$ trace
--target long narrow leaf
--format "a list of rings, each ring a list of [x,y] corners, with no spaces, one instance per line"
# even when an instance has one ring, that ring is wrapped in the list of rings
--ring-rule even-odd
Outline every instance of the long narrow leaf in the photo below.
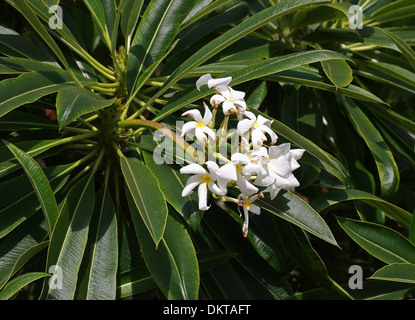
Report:
[[[75,293],[79,269],[87,242],[89,223],[93,211],[95,199],[94,186],[94,171],[92,173],[79,180],[69,192],[61,210],[60,215],[53,232],[49,248],[47,265],[49,270],[53,272],[53,276],[56,282],[53,286],[49,285],[46,289],[46,299],[51,300],[68,300],[73,299]]]
[[[195,0],[152,0],[149,4],[144,13],[132,42],[127,65],[127,90],[130,94],[135,91],[138,79],[145,70],[148,67],[161,58],[167,50],[173,41],[179,29],[182,22],[193,7]]]
[[[31,273],[26,273],[19,276],[9,282],[0,292],[0,300],[7,300],[17,293],[24,287],[30,283],[34,281],[45,277],[49,277],[51,275],[46,273],[40,272],[29,272]]]
[[[388,264],[395,263],[415,263],[415,246],[407,239],[399,233],[387,227],[378,224],[337,217],[337,220],[345,232],[365,250],[375,257]]]
[[[182,224],[169,215],[167,217],[164,235],[156,248],[153,239],[136,208],[131,195],[127,193],[129,207],[132,213],[132,217],[145,262],[154,280],[167,298],[179,300],[188,299],[192,300],[197,299],[199,288],[199,270],[195,250],[191,240],[186,230]]]
[[[130,191],[136,206],[155,244],[157,245],[163,237],[168,211],[163,194],[161,193],[158,182],[149,169],[142,163],[137,160],[124,157],[120,157],[121,169],[128,187]]]
[[[309,5],[318,3],[323,1],[317,0],[288,0],[270,7],[245,20],[235,27],[208,43],[180,65],[165,83],[163,87],[158,91],[157,96],[159,96],[165,92],[170,86],[180,80],[186,74],[207,60],[211,57],[238,40],[270,22],[288,14],[296,11]]]
[[[51,235],[59,214],[57,203],[51,187],[47,178],[37,162],[34,160],[24,152],[9,142],[4,141],[6,145],[20,163],[29,179],[32,185],[41,204],[44,215],[47,222],[49,233]]]

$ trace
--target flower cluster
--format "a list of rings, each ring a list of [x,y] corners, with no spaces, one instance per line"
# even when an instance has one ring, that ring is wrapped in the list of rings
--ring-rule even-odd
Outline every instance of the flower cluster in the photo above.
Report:
[[[261,115],[255,116],[255,114],[249,111],[244,98],[246,93],[232,89],[229,85],[232,80],[232,77],[213,79],[209,73],[197,79],[196,86],[199,91],[201,86],[206,85],[216,93],[209,99],[214,114],[204,102],[204,116],[196,109],[190,110],[182,114],[182,116],[189,116],[194,120],[185,123],[182,128],[182,137],[193,129],[197,141],[203,145],[209,145],[209,138],[216,143],[217,135],[214,130],[216,112],[221,105],[225,117],[217,132],[226,131],[229,117],[234,113],[238,120],[236,131],[240,141],[238,152],[232,153],[230,157],[226,157],[226,163],[219,166],[215,161],[209,160],[202,164],[192,163],[181,168],[180,173],[192,175],[187,181],[182,193],[183,197],[190,195],[197,186],[200,210],[208,210],[210,206],[207,202],[209,192],[219,199],[236,203],[243,208],[244,216],[243,234],[246,238],[248,232],[249,214],[260,214],[260,208],[252,202],[264,197],[264,193],[268,193],[273,200],[281,189],[291,191],[300,184],[291,171],[300,167],[298,161],[304,153],[304,149],[290,149],[290,143],[275,145],[278,137],[271,128],[272,122]],[[227,196],[229,186],[234,186],[238,188],[240,193],[237,199]],[[268,148],[263,144],[268,141]]]

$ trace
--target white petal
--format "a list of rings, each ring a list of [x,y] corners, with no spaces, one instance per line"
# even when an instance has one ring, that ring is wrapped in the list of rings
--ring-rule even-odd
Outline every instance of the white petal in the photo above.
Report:
[[[217,139],[216,138],[216,135],[214,131],[208,127],[206,125],[203,129],[202,127],[202,131],[209,135],[212,139],[213,140]]]
[[[255,180],[254,184],[260,186],[268,186],[274,183],[275,181],[275,176],[273,175],[264,174],[259,174]]]
[[[183,113],[182,116],[185,116],[190,115],[193,119],[197,121],[202,120],[202,117],[200,111],[196,109],[193,109]]]
[[[238,173],[236,182],[238,187],[244,195],[249,196],[253,194],[258,192],[258,188],[256,187],[247,180],[240,174],[239,175]]]
[[[182,197],[185,197],[189,195],[193,192],[193,189],[201,183],[201,176],[197,175],[193,176],[191,176],[187,181],[185,186],[182,192]]]
[[[216,94],[212,96],[210,100],[210,104],[213,106],[216,106],[225,101],[225,99],[222,95],[218,94]]]
[[[243,100],[235,100],[234,103],[236,105],[241,109],[244,110],[241,112],[244,112],[245,111],[247,106],[246,107],[246,102]]]
[[[268,165],[269,169],[281,177],[285,178],[291,171],[291,167],[290,162],[284,157],[279,157],[276,159],[272,159]]]
[[[263,142],[266,138],[262,131],[255,128],[252,131],[252,141],[253,149],[256,149],[262,146]]]
[[[237,132],[239,135],[243,135],[244,134],[251,129],[255,120],[243,119],[239,121],[237,125]]]
[[[269,134],[269,135],[271,139],[271,143],[274,144],[275,144],[278,138],[278,137],[274,131],[270,128],[264,125],[262,125],[257,129],[259,129]]]
[[[221,177],[217,176],[217,184],[220,189],[221,189],[222,193],[222,194],[219,195],[223,196],[221,195],[226,195],[227,191],[227,184],[229,180]]]
[[[281,188],[278,187],[274,185],[271,186],[270,195],[270,199],[273,200],[277,195],[281,189]]]
[[[295,160],[299,160],[303,155],[305,151],[304,149],[293,149],[289,151],[292,153],[293,157]]]
[[[217,176],[222,178],[226,180],[227,181],[232,180],[236,181],[237,180],[237,176],[236,169],[233,163],[228,163],[220,167],[216,172]]]
[[[251,119],[253,124],[256,120],[256,118],[255,114],[250,111],[245,111],[244,114],[245,115],[250,118],[250,121]]]
[[[230,110],[234,110],[232,111],[235,112],[237,111],[235,105],[231,102],[226,101],[222,103],[223,112],[226,116],[227,115],[229,114]]]
[[[190,130],[193,129],[197,126],[197,122],[193,121],[191,121],[186,123],[185,123],[182,128],[181,138],[182,137]]]
[[[255,214],[260,215],[261,211],[260,212],[260,207],[254,204],[251,204],[249,211]]]
[[[198,188],[198,189],[199,209],[205,211],[209,209],[210,207],[211,206],[207,206],[207,184],[205,183],[201,183]]]
[[[204,121],[205,125],[207,125],[211,122],[212,118],[212,113],[205,103],[204,102],[205,112],[203,119],[203,123]]]
[[[300,166],[301,165],[297,162],[298,161],[293,158],[295,157],[291,157],[290,163],[291,169],[291,171],[293,171],[299,168]]]
[[[210,79],[208,82],[208,87],[211,88],[218,85],[222,85],[227,86],[232,81],[232,77],[225,77],[227,78]]]
[[[209,171],[209,173],[210,175],[215,177],[216,179],[216,172],[219,168],[217,164],[213,161],[206,161],[206,163],[205,163]]]
[[[215,91],[216,91],[226,99],[230,99],[231,97],[231,92],[230,90],[231,88],[225,85],[219,85],[215,87]]]
[[[284,143],[277,146],[271,146],[269,149],[269,158],[272,159],[277,158],[288,153],[290,149],[290,143]]]
[[[242,230],[244,237],[247,237],[248,231],[249,219],[249,215],[248,211],[245,207],[243,208],[244,212],[244,220],[245,220],[243,225]]]
[[[258,164],[249,163],[243,167],[243,173],[246,174],[254,175],[255,174],[259,174],[262,170],[261,171],[262,166]]]
[[[233,88],[229,88],[230,90],[230,96],[233,101],[238,100],[243,100],[245,96],[245,92],[232,89]]]
[[[249,159],[246,155],[239,153],[233,153],[231,157],[231,161],[235,163],[245,164],[249,163]]]
[[[191,163],[191,164],[185,166],[180,169],[180,173],[185,174],[193,174],[200,175],[207,174],[207,171],[200,165],[195,163]]]
[[[200,91],[200,87],[203,85],[207,85],[209,80],[213,79],[212,78],[210,74],[206,74],[202,76],[196,81],[196,86],[199,91]]]
[[[260,125],[265,125],[269,126],[271,122],[270,120],[266,118],[261,115],[258,115],[257,122]]]
[[[225,195],[225,191],[220,188],[212,181],[213,182],[210,182],[208,186],[209,190],[216,194],[216,195],[221,196]]]
[[[197,127],[195,129],[195,133],[196,137],[199,142],[205,143],[207,139],[201,128]]]

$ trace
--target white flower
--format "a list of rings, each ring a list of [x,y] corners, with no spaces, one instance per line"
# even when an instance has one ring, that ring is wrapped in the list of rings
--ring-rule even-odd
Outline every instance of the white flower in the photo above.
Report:
[[[226,183],[221,179],[217,179],[216,171],[218,170],[218,166],[215,162],[211,161],[207,161],[206,164],[208,171],[198,164],[194,163],[185,166],[180,169],[180,173],[185,174],[194,174],[187,181],[185,186],[182,192],[182,197],[186,197],[192,193],[194,188],[198,187],[199,210],[207,210],[211,207],[207,205],[208,188],[212,192],[216,194],[221,196],[226,194],[226,188],[225,190]],[[215,182],[217,180],[218,180],[219,187]]]
[[[238,122],[237,126],[237,130],[238,134],[242,136],[242,135],[251,130],[251,138],[254,149],[260,147],[267,138],[263,132],[267,132],[271,139],[271,145],[276,143],[278,137],[275,133],[270,127],[272,122],[259,114],[257,118],[251,111],[245,111],[244,114],[250,119],[243,119]]]
[[[232,77],[221,78],[217,79],[213,79],[210,74],[206,74],[202,76],[196,81],[196,86],[199,91],[200,91],[200,87],[203,85],[208,85],[208,88],[213,88],[220,85],[223,86],[228,86],[232,79]]]
[[[182,129],[181,138],[191,129],[195,129],[195,133],[197,140],[203,143],[208,141],[206,134],[214,140],[216,139],[216,135],[214,131],[208,127],[208,126],[212,119],[212,114],[206,104],[204,104],[205,109],[205,113],[203,119],[199,110],[195,109],[190,110],[182,114],[182,116],[190,115],[195,121],[188,122],[183,125]]]
[[[271,200],[275,198],[275,197],[281,189],[289,191],[294,191],[295,187],[299,187],[299,183],[292,172],[300,166],[297,160],[300,159],[305,151],[304,149],[296,149],[290,150],[290,143],[285,143],[278,146],[273,146],[269,148],[269,158],[264,160],[263,164],[266,174],[262,173],[258,175],[254,183],[259,186],[267,186],[267,189],[270,193]]]
[[[235,90],[230,87],[223,85],[219,85],[215,87],[216,94],[211,97],[210,102],[213,108],[215,108],[222,103],[222,107],[224,115],[228,115],[232,113],[241,114],[246,111],[246,102],[244,101],[245,93],[242,91]]]
[[[240,153],[234,153],[231,157],[231,162],[228,163],[219,168],[216,172],[217,176],[222,178],[227,182],[231,180],[235,181],[238,187],[244,195],[249,196],[257,192],[258,192],[258,188],[248,181],[251,174],[256,173],[260,170],[259,166],[251,163],[249,158],[245,155]],[[248,177],[244,177],[245,174]]]
[[[260,207],[252,203],[260,197],[264,196],[260,193],[259,193],[249,197],[243,194],[239,195],[238,199],[240,202],[244,212],[244,222],[242,230],[243,232],[244,237],[247,237],[248,232],[249,218],[249,212],[259,215],[260,213]]]

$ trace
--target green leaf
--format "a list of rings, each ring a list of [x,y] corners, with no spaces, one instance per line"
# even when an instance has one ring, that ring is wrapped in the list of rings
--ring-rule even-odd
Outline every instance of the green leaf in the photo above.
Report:
[[[121,30],[124,36],[125,40],[125,47],[128,54],[130,48],[131,42],[135,28],[138,22],[140,13],[143,5],[144,0],[125,0],[123,11],[121,17]]]
[[[132,158],[120,157],[121,169],[128,187],[130,191],[136,206],[156,246],[160,241],[162,239],[166,223],[168,212],[167,206],[157,180],[146,166],[137,160]]]
[[[329,276],[328,271],[323,261],[312,246],[304,231],[291,225],[284,221],[277,221],[276,224],[281,237],[284,239],[282,243],[287,253],[296,263],[302,270],[330,291],[340,297],[348,299],[353,299],[351,295],[338,284]]]
[[[324,71],[327,76],[332,82],[336,87],[345,87],[349,85],[353,80],[353,76],[352,71],[348,64],[343,60],[338,59],[334,60],[321,61],[321,63]]]
[[[341,190],[334,190],[316,197],[312,200],[310,204],[316,211],[320,212],[330,206],[341,202],[354,200],[358,200],[366,203],[384,212],[387,216],[406,227],[409,227],[412,218],[412,214],[401,208],[374,195],[364,191],[352,189],[345,189]]]
[[[192,241],[183,225],[170,215],[167,216],[166,225],[163,237],[159,242],[157,247],[135,206],[131,195],[127,191],[129,207],[145,262],[152,277],[162,292],[168,299],[179,300],[194,300],[198,298],[199,284],[199,269],[195,251]]]
[[[5,236],[39,210],[41,210],[41,206],[34,190],[26,175],[24,174],[12,179],[7,180],[0,185],[0,193],[3,197],[0,207],[0,215],[2,218],[0,221],[0,238]],[[54,193],[60,190],[66,182],[74,166],[69,165],[47,168],[43,171],[48,179]],[[43,214],[39,211],[39,215],[44,218]],[[45,229],[47,227],[45,221]]]
[[[301,10],[295,14],[294,19],[294,23],[296,28],[300,28],[307,25],[313,24],[330,20],[340,20],[348,17],[348,11],[347,6],[342,10],[334,5],[350,6],[349,4],[343,3],[335,3],[333,4],[323,5],[315,7],[308,8]]]
[[[65,87],[75,85],[75,83],[66,70],[53,72],[49,71],[25,73],[16,78],[11,78],[0,81],[0,117],[21,105],[33,102],[46,95],[56,92]],[[88,80],[84,80],[81,82],[85,84],[93,82]]]
[[[16,30],[9,29],[3,26],[0,26],[0,52],[8,56],[15,57],[22,57],[27,58],[33,61],[39,61],[44,62],[48,64],[53,65],[59,68],[59,66],[52,58],[52,57],[42,50],[32,42],[28,40],[15,31]],[[2,44],[4,48],[1,47]]]
[[[250,228],[248,235],[255,232],[248,243],[242,234],[240,223],[235,223],[235,215],[239,217],[239,213],[233,212],[231,216],[220,207],[213,203],[212,206],[204,217],[203,222],[198,228],[198,234],[206,240],[206,244],[199,244],[206,248],[206,245],[212,250],[224,249],[238,254],[235,258],[219,265],[215,268],[211,269],[210,273],[226,298],[231,299],[284,299],[291,295],[292,291],[286,279],[280,272],[275,269],[276,255],[272,253],[268,242],[257,228],[250,229],[256,225],[256,220],[261,219],[263,214],[269,214],[264,212],[258,217],[252,217],[250,221]],[[274,261],[269,263],[263,261],[270,258]],[[267,244],[267,248],[263,247]]]
[[[24,130],[28,130],[41,128],[43,129],[58,128],[56,122],[27,112],[23,112],[14,110],[0,118],[0,131]]]
[[[118,293],[117,298],[124,298],[148,291],[157,288],[157,285],[154,281],[150,273],[145,265],[143,265],[132,270],[126,271],[120,274],[119,275],[119,284],[117,288]],[[221,250],[215,251],[198,252],[197,255],[199,265],[199,269],[201,273],[210,269],[230,259],[236,255],[235,253]]]
[[[112,28],[115,18],[114,14],[115,8],[110,5],[111,1],[105,0],[83,0],[87,8],[88,8],[95,23],[97,25],[101,35],[102,35],[104,42],[110,50],[111,46],[110,33],[112,32]]]
[[[378,280],[368,280],[362,282],[363,289],[351,290],[347,284],[341,285],[342,288],[350,293],[357,300],[403,300],[410,297],[410,292],[414,285],[398,283],[394,283]],[[337,299],[337,297],[333,297],[333,293],[326,288],[318,288],[298,293],[294,296],[292,298],[296,300],[330,300]]]
[[[26,273],[19,276],[7,283],[5,287],[0,292],[0,300],[6,300],[10,299],[13,295],[17,293],[24,287],[32,282],[42,278],[50,276],[51,275],[43,272],[28,272],[30,273]]]
[[[339,93],[352,98],[375,103],[387,104],[372,93],[352,84],[349,85],[345,88],[337,88],[331,84],[329,80],[319,74],[318,69],[304,65],[298,67],[292,68],[289,70],[280,71],[270,75],[263,77],[263,79],[270,81],[291,83],[314,88],[331,92]],[[241,66],[252,64],[252,62],[240,61],[236,61],[233,63],[221,63],[221,62],[199,67],[189,74],[201,77],[203,74],[210,73],[213,75],[218,75],[222,76],[225,72],[230,72],[241,68]]]
[[[415,6],[412,0],[401,0],[399,1],[395,1],[391,3],[387,4],[383,6],[379,9],[372,13],[365,23],[365,24],[370,25],[375,25],[388,22],[395,21],[399,21],[400,19],[404,19],[414,15],[415,13]]]
[[[390,228],[378,224],[336,217],[337,221],[346,233],[357,243],[370,254],[382,261],[389,264],[396,263],[415,263],[415,246],[408,241],[404,236]]]
[[[238,40],[258,29],[270,22],[280,18],[288,14],[301,9],[309,5],[321,2],[320,0],[288,0],[272,6],[246,19],[236,26],[216,38],[204,46],[179,66],[164,84],[162,88],[157,93],[157,97],[164,93],[170,86],[178,81],[182,78],[189,72],[222,50]]]
[[[37,140],[16,142],[15,145],[29,155],[30,157],[34,157],[48,150],[61,144],[62,139],[53,139],[49,140]],[[5,175],[16,169],[18,163],[9,149],[5,146],[0,146],[0,177]]]
[[[289,54],[285,56],[277,57],[251,64],[249,64],[243,68],[239,67],[228,73],[221,75],[224,77],[232,77],[232,86],[272,74],[300,66],[325,60],[338,59],[348,59],[345,56],[336,52],[327,50],[313,50],[309,51]],[[190,103],[206,96],[212,93],[212,91],[206,87],[200,89],[200,93],[197,88],[193,87],[193,89],[186,90],[170,103],[164,106],[160,113],[155,118],[155,120],[159,120],[168,115],[178,110],[184,106]],[[166,83],[171,79],[170,77]]]
[[[415,214],[415,209],[413,213],[409,230],[409,237],[408,237],[411,243],[415,245]]]
[[[47,231],[39,226],[39,222],[27,230],[29,228],[21,229],[19,231],[29,231],[23,238],[23,240],[19,234],[20,239],[16,239],[15,235],[3,241],[0,251],[2,254],[0,261],[0,268],[1,272],[0,281],[0,288],[2,288],[6,282],[26,264],[30,259],[48,246],[49,242],[45,241],[39,243],[31,237],[30,232],[32,232],[36,237],[41,238],[46,237]],[[10,246],[11,243],[14,246]]]
[[[400,282],[406,283],[415,284],[415,264],[401,263],[393,263],[382,268],[376,271],[370,278],[373,279],[389,281]]]
[[[85,114],[96,111],[111,105],[115,100],[115,98],[111,99],[105,99],[87,89],[78,87],[69,87],[59,90],[58,92],[56,100],[57,117],[60,128],[70,123]]]
[[[157,288],[157,285],[154,281],[147,267],[144,265],[139,267],[132,270],[123,272],[124,273],[119,274],[119,279],[117,289],[117,298],[125,298]]]
[[[78,282],[78,288],[79,292],[76,298],[78,300],[114,300],[116,292],[116,277],[118,261],[118,249],[117,228],[116,213],[107,184],[96,194],[95,207],[91,221],[91,225],[88,234],[89,238],[85,252],[83,264],[85,263],[85,267],[81,267],[83,275]]]
[[[377,166],[380,180],[382,195],[387,196],[396,192],[399,185],[399,171],[393,156],[389,148],[377,130],[365,114],[355,103],[355,102],[348,98],[340,97],[340,100],[346,109],[356,129],[365,141],[371,152]]]
[[[90,219],[93,211],[95,202],[94,181],[95,172],[93,172],[77,182],[70,190],[60,212],[59,218],[57,222],[50,241],[47,264],[48,270],[51,269],[57,282],[56,286],[49,286],[45,292],[47,300],[68,300],[73,299],[76,289],[79,269],[87,242]]]
[[[366,50],[378,47],[386,48],[398,51],[398,47],[383,33],[381,29],[368,27],[364,27],[361,29],[351,29],[329,28],[323,28],[304,36],[304,40],[307,41],[321,44],[330,42],[337,43],[355,43],[361,44],[362,48],[366,49]],[[360,47],[356,45],[356,49]]]
[[[280,192],[275,199],[271,200],[267,198],[257,200],[260,207],[298,226],[308,232],[334,245],[338,245],[331,231],[327,225],[317,212],[299,197],[289,192],[281,191]]]
[[[14,4],[36,31],[54,53],[57,57],[62,63],[70,76],[76,84],[82,86],[78,79],[69,66],[67,61],[64,55],[54,40],[50,35],[31,8],[27,1],[15,1]]]
[[[181,197],[181,191],[183,190],[186,183],[187,177],[183,175],[171,165],[167,164],[156,164],[153,158],[153,155],[148,152],[143,152],[146,165],[157,179],[161,190],[166,200],[175,208],[177,212],[181,214],[187,223],[194,229],[200,223],[203,213],[198,208],[198,198],[196,194],[192,194],[186,197]]]
[[[63,69],[61,69],[51,64],[29,59],[23,58],[18,58],[0,57],[0,74],[17,74],[34,71],[38,72],[47,71],[59,71]]]
[[[386,29],[378,29],[380,28],[376,29],[381,31],[389,37],[399,49],[411,65],[414,70],[415,70],[415,51],[402,39],[397,35],[385,30]]]
[[[49,234],[51,235],[59,214],[59,212],[54,194],[47,178],[37,162],[34,160],[24,152],[9,142],[5,140],[4,141],[6,145],[16,158],[22,166],[34,189],[38,199],[42,207],[43,212],[48,226]]]
[[[162,58],[164,54],[168,49],[173,41],[179,29],[182,22],[193,7],[195,0],[153,0],[148,5],[139,24],[131,46],[127,64],[127,90],[130,94],[135,91],[138,79],[145,70],[147,68],[155,62]]]

